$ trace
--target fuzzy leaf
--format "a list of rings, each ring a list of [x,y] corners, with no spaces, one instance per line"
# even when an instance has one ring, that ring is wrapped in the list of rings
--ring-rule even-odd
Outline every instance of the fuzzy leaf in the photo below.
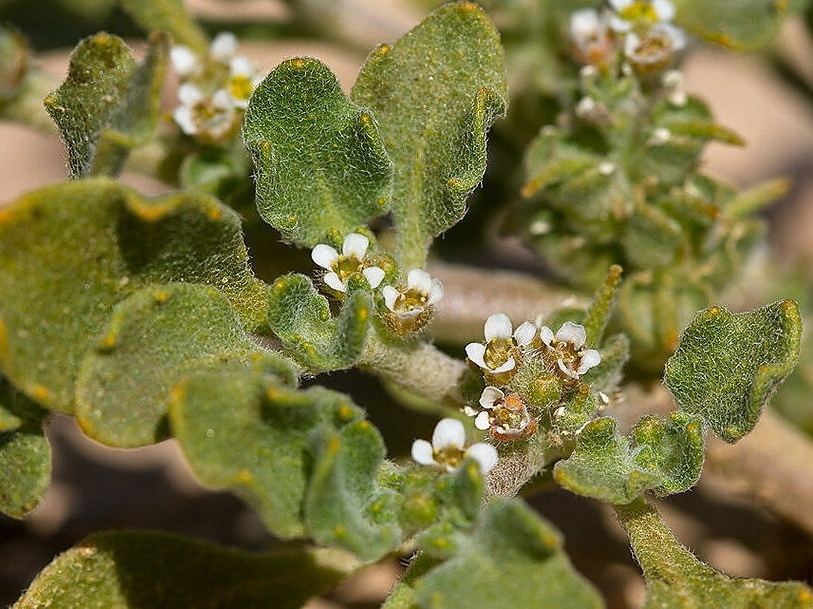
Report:
[[[727,47],[741,50],[758,48],[768,42],[776,33],[783,19],[788,13],[788,3],[775,0],[740,0],[733,4],[727,0],[675,0],[678,13],[677,22],[697,35]]]
[[[269,301],[269,325],[291,356],[299,360],[313,371],[335,370],[348,367],[355,363],[361,354],[366,338],[369,325],[370,304],[368,295],[362,289],[350,289],[346,295],[338,318],[332,318],[327,298],[318,293],[310,278],[300,274],[290,274],[277,279],[272,288]]]
[[[371,109],[379,123],[386,148],[394,165],[392,210],[398,230],[399,262],[403,268],[423,267],[431,239],[459,221],[466,211],[465,199],[483,178],[486,160],[486,133],[493,120],[505,112],[506,85],[504,60],[498,33],[485,14],[474,2],[460,1],[438,8],[393,46],[382,45],[369,56],[352,91],[352,100]]]
[[[327,66],[315,59],[298,58],[285,61],[269,74],[254,92],[246,113],[243,136],[255,162],[257,202],[261,216],[282,233],[284,239],[309,247],[327,241],[328,234],[343,236],[386,211],[392,168],[374,120],[368,112],[345,97],[336,77]]]
[[[304,507],[305,519],[308,531],[320,545],[342,546],[367,560],[373,560],[392,550],[400,541],[400,529],[397,524],[397,498],[395,493],[378,488],[376,478],[385,456],[384,444],[379,432],[368,422],[363,420],[349,424],[338,430],[323,426],[312,438],[312,452],[315,462]]]
[[[479,524],[453,557],[417,577],[411,578],[412,590],[396,590],[406,602],[414,598],[420,607],[439,609],[470,607],[481,609],[502,609],[507,606],[518,607],[547,607],[588,609],[603,607],[601,598],[594,588],[571,566],[563,549],[560,533],[518,500],[493,498],[486,507]],[[398,606],[391,603],[387,607]]]
[[[17,391],[4,377],[0,376],[0,473],[0,513],[15,517],[22,517],[35,507],[43,497],[50,481],[51,466],[49,444],[43,433],[43,424],[47,414]]]
[[[74,407],[74,386],[82,359],[106,324],[114,305],[144,286],[177,282],[201,283],[218,287],[229,299],[247,330],[261,329],[266,319],[267,287],[252,276],[237,214],[205,195],[179,194],[148,200],[126,187],[105,179],[67,182],[34,191],[0,212],[0,364],[10,380],[32,398],[52,410],[71,413]]]
[[[636,558],[642,568],[647,585],[647,596],[644,609],[694,609],[700,607],[714,609],[809,609],[813,606],[813,590],[803,584],[794,582],[778,583],[755,579],[730,578],[702,563],[683,547],[665,525],[653,507],[640,500],[626,506],[616,507],[623,526],[627,531]]]
[[[629,440],[618,433],[615,419],[603,417],[589,423],[580,433],[576,449],[568,459],[558,462],[554,468],[554,478],[562,486],[576,493],[621,505],[629,503],[649,489],[663,495],[686,491],[693,486],[699,478],[704,458],[704,444],[701,425],[694,416],[676,412],[668,421],[654,415],[642,418],[631,432]]]
[[[780,301],[749,312],[734,315],[722,307],[712,307],[699,313],[682,335],[677,350],[666,364],[665,381],[681,409],[700,416],[717,435],[728,442],[735,442],[749,433],[756,424],[762,410],[769,402],[779,385],[792,371],[798,360],[801,342],[801,321],[798,307],[794,301]]]
[[[114,175],[119,172],[130,149],[144,143],[152,137],[158,122],[160,95],[168,57],[169,41],[166,35],[158,34],[151,37],[148,55],[141,65],[136,64],[124,42],[113,34],[101,33],[81,41],[71,57],[68,77],[64,83],[44,100],[46,108],[58,127],[67,148],[70,177],[97,175]]]
[[[134,294],[115,307],[109,324],[83,362],[77,383],[76,416],[80,425],[89,436],[110,446],[133,447],[146,445],[168,438],[166,415],[171,388],[185,377],[206,370],[238,369],[278,371],[291,382],[292,371],[285,371],[283,361],[263,352],[249,339],[225,296],[213,287],[188,284],[171,284],[166,286],[147,288]]]
[[[335,550],[301,548],[283,549],[261,554],[236,551],[207,543],[164,533],[130,531],[95,534],[56,558],[41,572],[13,609],[32,609],[47,606],[53,609],[134,609],[148,607],[152,609],[175,609],[183,607],[262,609],[298,609],[311,597],[332,588],[347,575],[354,564],[353,559]]]
[[[171,426],[192,469],[203,483],[214,488],[227,488],[244,498],[255,507],[268,528],[275,534],[286,538],[304,535],[303,506],[309,483],[309,470],[313,467],[312,446],[323,429],[338,431],[362,418],[361,413],[346,396],[317,387],[302,391],[284,386],[268,375],[242,372],[214,372],[198,375],[180,383],[173,392],[170,408]],[[340,466],[341,475],[353,477],[353,463]]]

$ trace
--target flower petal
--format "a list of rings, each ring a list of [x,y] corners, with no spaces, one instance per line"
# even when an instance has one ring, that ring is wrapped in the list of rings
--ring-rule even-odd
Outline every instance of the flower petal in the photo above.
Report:
[[[365,236],[358,233],[350,233],[345,238],[342,247],[342,254],[347,257],[354,256],[359,260],[363,259],[369,246],[369,239]]]
[[[557,339],[564,342],[571,342],[576,349],[582,348],[586,340],[586,332],[584,326],[568,321],[562,325],[556,335]]]
[[[437,463],[434,459],[432,446],[428,441],[421,439],[413,441],[411,452],[412,459],[416,462],[422,465],[433,465]]]
[[[488,342],[495,338],[507,338],[511,337],[513,328],[510,320],[507,315],[501,313],[497,313],[489,316],[484,325],[484,333],[486,342]]]
[[[575,11],[571,16],[570,25],[570,34],[576,41],[580,41],[588,39],[596,33],[600,28],[600,22],[598,12],[594,9],[587,8]]]
[[[407,287],[425,294],[428,294],[432,287],[432,278],[424,269],[414,268],[409,271],[407,277]]]
[[[482,411],[475,417],[474,424],[477,429],[484,431],[489,429],[491,425],[489,418],[489,413],[486,411]]]
[[[528,321],[525,321],[515,330],[513,335],[516,342],[519,346],[526,346],[532,341],[536,333],[536,326],[532,323]]]
[[[220,32],[215,36],[210,45],[209,52],[212,58],[227,65],[236,52],[238,43],[235,35],[230,32]]]
[[[249,77],[254,75],[254,64],[246,57],[242,56],[238,56],[232,58],[229,64],[229,71],[232,76],[242,76]]]
[[[504,392],[497,388],[492,386],[488,386],[484,388],[478,403],[485,409],[491,409],[497,401],[502,400],[505,396]]]
[[[610,7],[615,10],[619,12],[633,4],[634,0],[608,0]]]
[[[494,468],[498,460],[498,454],[496,448],[489,444],[481,442],[471,446],[466,450],[465,455],[477,461],[480,467],[481,471],[485,474]]]
[[[395,312],[395,303],[400,293],[397,289],[392,286],[387,285],[382,288],[381,292],[386,306],[390,311]]]
[[[628,32],[632,29],[632,23],[624,19],[615,14],[609,14],[609,25],[612,30],[619,33]]]
[[[488,370],[489,369],[484,360],[484,356],[486,348],[482,343],[470,343],[466,345],[465,350],[468,358],[475,364],[481,368]]]
[[[363,269],[362,273],[366,278],[371,288],[375,289],[380,285],[384,278],[386,274],[384,270],[379,267],[375,266],[371,266]]]
[[[345,284],[342,282],[337,273],[333,272],[329,272],[324,275],[323,278],[324,283],[333,289],[339,292],[346,292],[347,289]]]
[[[202,66],[196,54],[188,47],[184,45],[173,46],[170,52],[170,59],[175,72],[182,78],[186,78],[194,75],[199,72]]]
[[[657,14],[659,21],[667,22],[673,20],[676,13],[674,4],[669,0],[652,0],[651,2],[652,6]]]
[[[312,249],[311,256],[312,260],[319,266],[328,270],[332,270],[334,263],[338,261],[339,255],[337,251],[332,247],[325,244],[318,244]]]
[[[544,344],[550,347],[553,339],[554,335],[551,329],[547,326],[542,326],[539,330],[540,338]]]
[[[194,135],[200,130],[194,118],[193,111],[190,107],[184,105],[179,107],[174,111],[173,116],[174,120],[180,127],[183,132],[189,135]]]
[[[601,362],[601,356],[599,352],[593,348],[583,353],[578,367],[576,372],[578,375],[582,375],[588,370],[600,364]]]
[[[432,285],[427,296],[427,304],[431,306],[435,304],[442,299],[444,294],[444,290],[441,281],[438,279],[432,279]]]
[[[557,362],[559,369],[566,375],[571,378],[578,379],[578,374],[575,373],[566,366],[561,358],[556,361]]]
[[[190,83],[183,83],[178,90],[178,98],[183,105],[189,106],[193,106],[203,100],[205,96],[201,90],[197,86]]]
[[[437,451],[450,447],[462,448],[465,444],[465,429],[463,423],[457,419],[445,418],[440,420],[433,431],[432,442],[432,448]]]
[[[495,369],[491,370],[492,373],[497,374],[510,371],[515,368],[516,363],[513,357],[510,357],[507,361]]]

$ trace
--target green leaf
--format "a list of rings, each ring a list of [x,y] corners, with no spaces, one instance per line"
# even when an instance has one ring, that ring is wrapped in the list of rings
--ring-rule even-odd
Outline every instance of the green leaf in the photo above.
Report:
[[[385,456],[385,448],[380,433],[368,422],[363,420],[349,424],[338,430],[323,426],[312,438],[312,452],[315,462],[304,506],[305,520],[309,532],[320,545],[339,546],[351,550],[365,560],[376,560],[393,549],[400,542],[401,534],[397,521],[397,497],[395,493],[380,488],[375,481]]]
[[[798,360],[801,342],[801,319],[796,302],[785,300],[740,314],[733,314],[721,307],[712,307],[699,313],[682,335],[676,353],[667,361],[664,379],[681,410],[699,415],[716,434],[728,442],[735,442],[750,432],[781,382],[790,374]]]
[[[678,24],[688,29],[694,34],[727,47],[741,50],[754,49],[767,43],[777,32],[784,18],[788,13],[788,2],[774,0],[740,0],[734,4],[726,0],[676,0]]]
[[[171,284],[166,286],[146,288],[134,294],[115,307],[109,324],[83,362],[77,384],[75,414],[79,424],[90,437],[111,446],[132,447],[147,445],[168,438],[166,415],[171,389],[185,377],[207,370],[236,369],[279,371],[290,382],[296,378],[290,368],[286,371],[282,360],[262,351],[246,334],[229,302],[221,292],[212,287],[190,284]]]
[[[663,495],[686,491],[693,486],[699,478],[704,458],[704,446],[702,425],[696,417],[683,413],[675,413],[667,420],[655,415],[643,417],[631,431],[629,440],[618,433],[616,421],[608,417],[599,418],[586,425],[579,435],[576,448],[569,458],[558,462],[554,468],[554,479],[562,486],[576,493],[616,504],[628,504],[647,490]]]
[[[51,466],[49,444],[43,433],[43,425],[47,414],[17,391],[5,378],[0,375],[0,473],[0,512],[13,517],[23,517],[37,505],[44,495],[50,481]]]
[[[418,601],[418,606],[439,609],[466,607],[481,609],[502,609],[506,607],[547,607],[589,609],[603,606],[601,598],[594,588],[572,568],[564,552],[560,534],[520,501],[494,498],[488,504],[477,527],[453,557],[417,577],[411,578],[412,591],[401,590],[397,591],[403,600],[401,605],[390,603],[388,607],[411,607],[410,596]]]
[[[33,399],[53,410],[71,413],[74,407],[74,387],[81,361],[110,316],[115,304],[147,285],[181,282],[209,284],[219,288],[229,299],[247,331],[262,329],[266,321],[267,286],[252,276],[237,214],[206,195],[180,193],[150,200],[125,187],[104,179],[71,182],[35,190],[0,212],[0,365],[11,381]]]
[[[403,268],[423,267],[431,239],[459,221],[466,211],[465,200],[482,179],[486,161],[486,133],[493,120],[504,113],[507,94],[503,54],[498,33],[485,14],[474,2],[453,2],[435,11],[393,46],[382,45],[371,54],[361,72],[351,94],[352,100],[371,109],[379,123],[386,148],[394,165],[392,210],[398,230],[399,262]]]
[[[360,420],[361,413],[346,396],[317,387],[302,391],[280,385],[277,379],[264,374],[241,372],[210,372],[182,381],[174,390],[169,414],[172,428],[193,471],[204,484],[214,488],[227,488],[244,498],[255,507],[268,528],[275,534],[286,538],[304,535],[303,506],[309,483],[309,471],[313,466],[313,443],[323,428],[338,430]],[[343,473],[352,476],[352,470]]]
[[[47,606],[53,609],[133,609],[149,607],[153,609],[177,609],[183,607],[262,609],[298,609],[311,597],[329,590],[345,577],[357,564],[352,558],[336,550],[301,548],[282,549],[262,554],[235,551],[207,543],[164,533],[131,531],[96,534],[60,555],[45,568],[15,605],[13,609],[32,609]]]
[[[628,533],[635,556],[642,568],[647,584],[647,596],[644,609],[694,609],[700,607],[711,609],[808,609],[813,607],[813,590],[800,583],[778,583],[755,579],[737,579],[728,577],[697,560],[686,548],[682,546],[663,522],[653,507],[641,499],[627,506],[615,506],[622,524]]]
[[[374,120],[369,112],[346,98],[336,77],[326,65],[314,59],[296,58],[284,62],[271,72],[254,92],[247,110],[243,132],[245,142],[252,154],[256,169],[257,204],[262,218],[280,231],[284,239],[309,247],[326,242],[329,234],[340,238],[386,211],[392,168]]]
[[[113,34],[101,33],[85,39],[79,44],[71,56],[69,71],[66,81],[44,101],[47,110],[57,125],[67,149],[71,177],[95,175],[115,175],[120,171],[130,149],[144,143],[153,136],[159,119],[161,90],[165,73],[169,49],[169,41],[166,35],[158,34],[151,37],[147,57],[141,65],[136,64],[124,42]]]
[[[202,56],[208,48],[208,38],[204,31],[185,8],[183,0],[120,0],[122,8],[143,28],[147,31],[159,30],[169,32],[172,36],[174,42],[188,46]]]
[[[368,332],[371,305],[367,293],[361,289],[348,289],[338,318],[333,318],[326,298],[320,294],[307,276],[299,274],[290,274],[277,279],[270,292],[268,323],[288,353],[308,367],[313,372],[346,368],[354,364],[361,355]]]

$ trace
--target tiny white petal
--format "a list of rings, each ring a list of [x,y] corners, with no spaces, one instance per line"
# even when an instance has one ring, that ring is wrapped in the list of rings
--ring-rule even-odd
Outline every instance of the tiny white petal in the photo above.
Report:
[[[394,305],[400,293],[397,289],[392,286],[387,285],[383,287],[381,291],[386,307],[391,311],[395,311]]]
[[[614,10],[619,12],[632,5],[635,0],[608,0],[609,4]]]
[[[324,275],[323,280],[329,287],[339,292],[346,292],[346,285],[342,282],[337,273],[333,272],[329,272]]]
[[[330,270],[333,268],[333,264],[339,260],[339,253],[332,247],[325,244],[318,244],[312,249],[311,256],[312,260],[320,267]]]
[[[576,371],[578,375],[584,374],[588,370],[600,364],[601,362],[601,355],[597,350],[591,349],[585,352],[582,356],[578,367]]]
[[[465,429],[463,423],[457,419],[445,418],[438,422],[433,432],[432,441],[432,447],[436,450],[442,450],[449,447],[453,447],[462,448],[465,444]]]
[[[571,342],[576,349],[582,348],[586,340],[586,332],[584,326],[568,321],[561,326],[556,335],[557,339],[564,342]]]
[[[554,337],[552,330],[547,326],[541,326],[539,330],[540,335],[540,339],[542,340],[544,344],[550,347],[552,341]]]
[[[683,30],[671,24],[666,23],[658,24],[657,31],[670,41],[672,51],[675,52],[684,48],[686,44],[686,38]]]
[[[479,367],[487,370],[488,368],[484,360],[484,356],[486,348],[482,343],[470,343],[466,345],[465,350],[468,358]]]
[[[570,25],[570,32],[572,37],[578,40],[587,38],[593,35],[594,32],[600,28],[600,21],[598,13],[595,9],[588,9],[576,10],[571,16]]]
[[[511,337],[513,328],[510,320],[507,315],[501,313],[497,313],[489,316],[484,325],[484,334],[487,342],[497,338],[507,338]]]
[[[199,128],[194,118],[192,109],[187,106],[180,106],[174,111],[173,116],[175,122],[179,125],[183,132],[189,135],[193,135],[198,132]]]
[[[248,77],[254,75],[254,64],[246,57],[242,56],[232,57],[229,66],[230,75]]]
[[[630,31],[632,27],[631,23],[614,14],[610,14],[609,19],[609,25],[611,29],[617,32],[621,33]]]
[[[673,3],[669,0],[652,0],[651,4],[655,10],[660,21],[671,21],[675,16],[676,11]]]
[[[195,53],[188,47],[184,45],[177,45],[172,48],[170,52],[170,57],[173,68],[178,75],[183,78],[191,76],[200,71],[201,65]]]
[[[233,99],[226,89],[219,89],[212,95],[212,103],[214,107],[224,110],[229,110],[234,108],[234,104]]]
[[[516,364],[514,358],[510,357],[505,363],[495,369],[491,370],[491,372],[497,374],[513,370]]]
[[[237,49],[238,42],[236,36],[230,32],[221,32],[215,36],[210,45],[209,51],[212,58],[223,63],[228,63],[234,55]]]
[[[578,375],[568,368],[564,363],[562,359],[558,359],[557,362],[559,369],[566,375],[572,378],[577,379]]]
[[[371,288],[375,289],[380,285],[384,278],[386,274],[384,270],[379,267],[375,266],[371,266],[363,269],[362,273],[366,278]]]
[[[485,409],[491,409],[497,401],[502,400],[505,396],[504,392],[497,388],[492,386],[488,386],[484,388],[478,403]]]
[[[528,321],[525,321],[516,329],[513,336],[516,342],[519,346],[526,346],[532,341],[536,333],[536,326],[532,323]]]
[[[471,446],[466,450],[465,455],[477,461],[481,470],[484,474],[488,473],[496,464],[498,460],[498,454],[496,448],[489,444],[481,442]]]
[[[444,294],[444,290],[442,284],[439,279],[433,279],[431,287],[427,295],[427,305],[433,305],[437,303],[437,302],[441,300]]]
[[[407,277],[407,287],[423,293],[428,294],[432,287],[432,279],[428,272],[421,269],[416,268],[409,271]]]
[[[462,408],[464,414],[471,417],[476,417],[481,411],[477,409],[475,409],[467,405]]]
[[[190,83],[185,83],[180,86],[178,90],[178,97],[182,104],[189,106],[193,106],[203,100],[205,96],[201,90],[196,86]]]
[[[474,423],[475,427],[479,430],[485,431],[489,429],[490,427],[489,413],[486,411],[481,411],[476,417]]]
[[[411,456],[414,461],[422,465],[431,465],[436,464],[433,455],[432,445],[427,440],[419,439],[413,442],[411,449]]]
[[[349,257],[354,256],[360,260],[364,257],[369,246],[369,239],[365,236],[358,233],[350,233],[345,238],[342,247],[342,252],[344,256]]]

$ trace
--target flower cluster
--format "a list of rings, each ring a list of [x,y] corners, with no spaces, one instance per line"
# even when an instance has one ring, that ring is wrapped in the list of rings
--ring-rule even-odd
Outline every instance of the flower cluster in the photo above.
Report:
[[[383,318],[389,327],[398,334],[405,334],[417,331],[424,327],[431,317],[434,307],[443,295],[443,287],[439,280],[430,276],[425,270],[415,268],[408,271],[406,283],[397,285],[385,285],[380,289],[383,305]],[[325,271],[321,279],[334,295],[339,296],[347,291],[349,278],[355,273],[362,273],[373,291],[380,287],[387,273],[368,256],[369,239],[360,233],[350,233],[343,241],[341,254],[334,248],[325,244],[319,244],[314,247],[311,253],[312,260]]]
[[[255,66],[245,57],[237,55],[237,39],[232,33],[223,32],[214,37],[205,57],[200,57],[188,46],[178,45],[171,50],[172,64],[181,81],[179,92],[180,106],[173,112],[173,118],[184,133],[208,142],[222,142],[233,134],[242,120],[242,114],[254,89],[261,79]]]
[[[511,381],[522,364],[534,362],[542,374],[555,378],[554,382],[562,386],[578,386],[582,375],[602,361],[598,350],[586,348],[586,332],[584,326],[566,321],[555,334],[548,326],[538,327],[527,320],[514,330],[510,319],[502,313],[492,314],[486,321],[484,329],[485,343],[469,343],[465,349],[469,360],[481,370],[487,384],[479,400],[480,409],[469,407],[463,408],[466,414],[474,417],[475,428],[489,432],[495,440],[513,440],[532,435],[536,431],[538,424],[521,395],[511,388]]]
[[[464,459],[470,458],[476,461],[484,474],[489,472],[497,463],[498,457],[496,449],[492,446],[482,442],[467,446],[464,425],[456,419],[444,418],[436,426],[434,430],[431,443],[425,440],[420,439],[413,442],[411,453],[413,460],[422,465],[437,467],[449,472],[455,471],[462,463]]]
[[[686,40],[683,31],[671,23],[675,15],[675,8],[670,0],[609,0],[610,11],[599,11],[595,9],[583,9],[573,12],[570,23],[570,36],[576,58],[583,64],[603,69],[611,64],[615,56],[618,41],[623,40],[622,46],[625,59],[636,73],[643,75],[663,72],[672,62],[677,53],[685,46]]]

